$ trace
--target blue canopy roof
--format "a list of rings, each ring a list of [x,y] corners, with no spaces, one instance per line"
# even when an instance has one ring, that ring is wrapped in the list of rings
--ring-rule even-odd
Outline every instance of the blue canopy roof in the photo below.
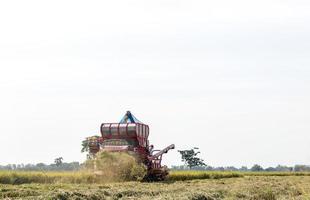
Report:
[[[120,123],[143,123],[137,119],[130,111],[127,111],[123,118],[121,119]]]

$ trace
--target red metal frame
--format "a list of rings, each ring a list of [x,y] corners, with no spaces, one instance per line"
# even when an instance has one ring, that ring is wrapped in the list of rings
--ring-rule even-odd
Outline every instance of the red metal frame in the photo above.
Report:
[[[121,135],[120,132],[120,126],[125,124],[125,123],[105,123],[101,124],[100,130],[103,140],[108,139],[125,139],[132,138],[132,139],[136,138],[138,141],[140,146],[147,147],[148,147],[147,138],[148,140],[149,132],[149,126],[141,123],[126,123],[126,128],[126,135]],[[130,136],[128,133],[128,127],[131,124],[135,124],[136,134],[135,136]],[[103,127],[106,125],[110,125],[108,126],[109,132],[110,133],[108,136],[103,134]],[[111,127],[115,128],[115,125],[117,125],[117,136],[112,134]],[[144,130],[146,131],[143,131]]]

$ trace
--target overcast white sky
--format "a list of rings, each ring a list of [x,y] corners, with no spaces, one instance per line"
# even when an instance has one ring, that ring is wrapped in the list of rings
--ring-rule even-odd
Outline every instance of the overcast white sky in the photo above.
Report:
[[[310,4],[308,0],[263,0],[259,1],[243,0],[223,0],[185,1],[181,0],[101,1],[23,1],[11,0],[0,3],[0,147],[0,164],[49,162],[61,155],[65,161],[84,161],[85,155],[80,153],[82,139],[90,135],[99,134],[99,127],[102,122],[118,122],[127,110],[131,110],[139,120],[150,125],[151,130],[150,141],[159,148],[174,143],[179,150],[199,146],[207,164],[214,166],[245,165],[249,166],[258,163],[264,166],[302,164],[310,164]],[[165,156],[165,163],[169,165],[182,163],[175,149]]]

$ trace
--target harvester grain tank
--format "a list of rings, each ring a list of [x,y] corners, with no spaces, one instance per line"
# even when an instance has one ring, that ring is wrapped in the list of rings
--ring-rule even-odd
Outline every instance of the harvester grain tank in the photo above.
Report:
[[[102,123],[100,129],[101,137],[94,137],[88,138],[89,144],[90,153],[94,155],[99,151],[118,152],[127,152],[136,155],[141,162],[144,163],[148,170],[147,174],[146,179],[151,180],[163,180],[168,174],[168,170],[166,166],[162,166],[161,163],[163,154],[167,153],[170,150],[175,148],[174,144],[172,144],[162,150],[154,150],[154,146],[150,144],[148,139],[149,135],[149,126],[145,124],[140,121],[128,110],[125,115],[119,123]]]

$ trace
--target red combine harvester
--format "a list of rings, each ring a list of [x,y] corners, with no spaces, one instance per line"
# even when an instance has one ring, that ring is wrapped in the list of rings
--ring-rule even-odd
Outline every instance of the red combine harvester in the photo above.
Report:
[[[166,153],[170,150],[175,148],[174,144],[170,145],[162,150],[154,150],[153,145],[150,145],[148,140],[149,132],[149,126],[141,122],[136,118],[132,115],[130,111],[128,111],[119,123],[103,123],[100,129],[101,133],[101,137],[92,137],[88,138],[88,143],[90,152],[93,156],[100,151],[117,152],[127,152],[136,155],[141,162],[144,163],[148,170],[146,178],[148,180],[164,180],[168,173],[168,168],[161,165],[162,155]]]

